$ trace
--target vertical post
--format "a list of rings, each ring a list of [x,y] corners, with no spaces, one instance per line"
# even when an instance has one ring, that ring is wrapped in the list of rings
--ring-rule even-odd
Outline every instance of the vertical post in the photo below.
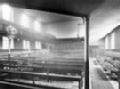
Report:
[[[10,70],[10,66],[11,64],[10,65],[11,55],[11,44],[12,38],[14,38],[15,34],[18,32],[16,30],[13,26],[9,25],[11,26],[7,26],[6,30],[8,35],[9,42],[8,55],[9,67]]]
[[[80,33],[79,35],[80,31],[80,30],[79,26],[82,24],[76,24],[78,25],[78,29],[77,38],[81,37],[80,36]]]
[[[81,89],[81,80],[77,82],[79,82],[79,88],[77,89]]]
[[[86,30],[85,39],[86,37],[85,42],[85,48],[86,46],[85,51],[85,57],[86,61],[85,68],[85,89],[89,89],[89,16],[86,16]]]
[[[9,36],[9,53],[8,53],[10,57],[11,51],[11,38]]]
[[[118,89],[120,89],[120,73],[118,73]]]
[[[83,85],[83,79],[82,78],[78,81],[79,83],[79,88],[77,89],[82,89],[80,88],[84,89],[81,87],[85,87]]]
[[[11,56],[11,39],[12,38],[8,37],[9,41],[9,44],[8,55],[9,66],[9,70],[10,68],[11,62],[10,64]]]
[[[33,76],[33,81],[32,79],[33,85],[35,85],[35,81]]]

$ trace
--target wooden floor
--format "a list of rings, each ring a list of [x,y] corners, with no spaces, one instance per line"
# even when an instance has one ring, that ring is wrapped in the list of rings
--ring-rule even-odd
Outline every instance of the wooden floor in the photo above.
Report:
[[[97,64],[94,58],[90,58],[90,79],[91,89],[114,89],[112,85],[106,77],[106,76],[103,72],[101,66]]]

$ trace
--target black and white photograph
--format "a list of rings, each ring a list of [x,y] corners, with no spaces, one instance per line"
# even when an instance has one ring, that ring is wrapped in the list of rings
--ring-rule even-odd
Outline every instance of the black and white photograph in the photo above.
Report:
[[[120,0],[0,0],[0,89],[120,89],[120,27]]]

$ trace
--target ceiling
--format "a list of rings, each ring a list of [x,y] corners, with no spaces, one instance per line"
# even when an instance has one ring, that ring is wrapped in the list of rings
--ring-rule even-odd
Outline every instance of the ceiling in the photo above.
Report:
[[[15,11],[20,11],[24,13],[28,16],[32,18],[33,19],[35,19],[40,22],[46,24],[50,23],[54,23],[59,22],[60,23],[61,22],[74,21],[80,21],[83,19],[81,17],[77,17],[66,15],[59,14],[55,13],[51,13],[44,11],[35,10],[31,9],[24,9],[16,8]]]
[[[104,0],[73,0],[75,1],[71,0],[9,0],[9,3],[13,6],[15,7],[27,9],[27,10],[24,11],[34,19],[36,17],[38,17],[39,21],[42,21],[44,23],[50,23],[63,22],[73,20],[77,20],[74,18],[68,17],[60,15],[59,16],[56,14],[72,15],[70,16],[84,17],[91,14],[93,12],[103,3],[106,1]],[[55,14],[40,12],[42,11],[46,11],[55,13]],[[39,11],[34,11],[33,9],[37,10]],[[31,14],[32,13],[34,14]]]
[[[83,17],[90,14],[96,9],[105,1],[103,0],[73,0],[75,1],[71,0],[0,0],[1,4],[2,2],[5,3],[3,2],[7,3],[6,2],[10,3],[10,5],[15,7],[22,8],[21,11],[23,11],[33,18],[34,20],[37,17],[38,20],[40,20],[40,22],[47,23],[62,22],[74,20],[78,20],[74,18],[70,18],[73,16],[77,16],[79,17],[81,16]],[[72,15],[70,16],[63,16],[65,15]],[[57,15],[59,14],[65,14],[63,15]],[[49,12],[53,12],[54,13],[47,13]],[[44,10],[45,12],[43,12]],[[47,10],[48,12],[46,12]],[[22,10],[23,9],[25,10]]]
[[[58,13],[67,14],[75,16],[84,16],[89,14],[95,10],[99,5],[100,7],[100,3],[101,4],[106,0],[73,0],[75,1],[71,0],[6,0],[4,1],[9,1],[11,5],[18,7],[28,8],[31,9],[35,9],[47,11],[52,12]],[[4,0],[0,0],[2,1]]]
[[[65,21],[76,20],[70,17],[60,16],[59,14],[59,16],[55,13],[58,13],[66,15],[76,16],[78,17],[83,16],[90,15],[90,39],[95,40],[100,38],[104,36],[109,32],[115,27],[120,24],[120,15],[119,17],[120,11],[120,0],[0,0],[2,2],[6,1],[10,3],[11,5],[16,7],[17,8],[22,8],[26,9],[26,8],[28,9],[24,11],[26,12],[27,10],[27,14],[34,18],[39,16],[43,18],[37,18],[41,21],[45,23],[48,23],[63,22]],[[55,14],[53,15],[49,13],[46,14],[46,15],[41,11],[45,11],[54,12]],[[34,9],[38,11],[36,11],[32,10]],[[29,14],[32,13],[34,14]]]

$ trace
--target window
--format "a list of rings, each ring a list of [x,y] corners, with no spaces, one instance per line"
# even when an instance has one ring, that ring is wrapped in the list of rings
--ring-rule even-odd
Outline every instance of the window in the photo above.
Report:
[[[8,37],[3,37],[2,40],[3,40],[2,45],[2,49],[9,49],[9,41]],[[11,39],[10,48],[13,49],[14,49],[14,41],[15,40]]]

